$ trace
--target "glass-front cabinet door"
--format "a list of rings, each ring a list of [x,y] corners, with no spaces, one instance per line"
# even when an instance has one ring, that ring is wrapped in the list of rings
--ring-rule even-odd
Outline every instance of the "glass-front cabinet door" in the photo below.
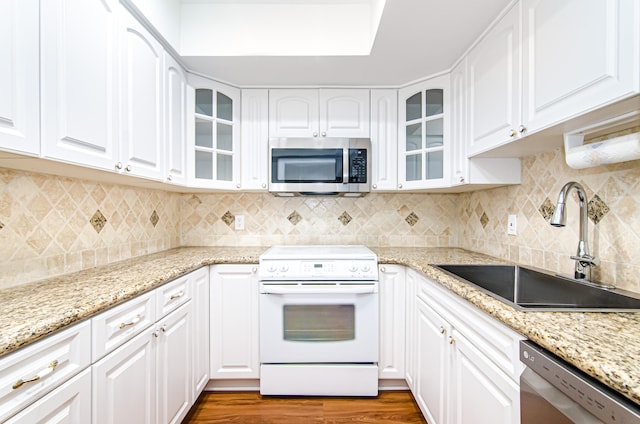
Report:
[[[190,81],[190,102],[192,109],[193,124],[191,128],[189,167],[190,185],[200,187],[227,189],[239,189],[239,130],[240,90],[198,77],[191,77]]]
[[[449,158],[450,154],[449,139],[449,109],[450,105],[449,96],[449,76],[447,75],[401,89],[399,95],[398,171],[398,189],[405,190],[444,187],[449,185]]]

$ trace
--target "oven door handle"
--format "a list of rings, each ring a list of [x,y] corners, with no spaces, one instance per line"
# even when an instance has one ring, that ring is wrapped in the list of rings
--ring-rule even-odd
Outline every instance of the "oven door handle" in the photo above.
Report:
[[[377,285],[333,285],[328,287],[318,286],[274,286],[266,285],[261,287],[260,292],[262,294],[274,294],[278,295],[301,294],[368,294],[377,293]]]

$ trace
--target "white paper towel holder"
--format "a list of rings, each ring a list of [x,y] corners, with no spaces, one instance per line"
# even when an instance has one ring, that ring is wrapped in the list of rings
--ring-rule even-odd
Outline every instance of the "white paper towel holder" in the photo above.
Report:
[[[589,144],[584,144],[585,137],[596,133],[603,136],[609,129],[612,134],[626,127],[629,128],[639,124],[640,110],[637,110],[569,132],[564,133],[565,158],[568,166],[578,169],[633,160],[640,159],[640,132],[630,133]]]

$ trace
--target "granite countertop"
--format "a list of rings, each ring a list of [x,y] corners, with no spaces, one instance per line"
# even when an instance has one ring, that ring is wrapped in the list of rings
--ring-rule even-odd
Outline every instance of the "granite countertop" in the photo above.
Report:
[[[469,285],[429,265],[434,263],[495,264],[506,262],[492,257],[456,248],[372,248],[381,263],[405,265],[423,273],[521,334],[634,401],[640,405],[640,313],[522,312],[489,296]],[[87,318],[205,265],[228,263],[257,263],[260,255],[267,247],[183,247],[59,277],[0,290],[0,357],[69,325]]]

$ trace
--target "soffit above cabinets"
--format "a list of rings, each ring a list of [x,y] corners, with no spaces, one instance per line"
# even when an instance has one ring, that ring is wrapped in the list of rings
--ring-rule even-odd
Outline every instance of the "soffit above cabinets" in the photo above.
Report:
[[[448,70],[513,0],[459,0],[453,1],[417,0],[129,0],[140,10],[181,56],[188,69],[240,87],[295,86],[400,86]]]

